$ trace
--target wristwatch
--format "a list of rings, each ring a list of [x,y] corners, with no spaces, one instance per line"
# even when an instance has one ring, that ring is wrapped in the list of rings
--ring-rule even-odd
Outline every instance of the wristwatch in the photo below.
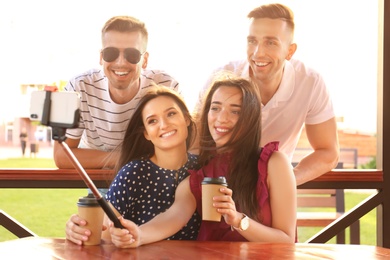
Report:
[[[231,227],[233,228],[240,231],[244,231],[248,229],[249,225],[249,217],[244,214],[243,213],[243,218],[241,220],[239,224],[239,227],[237,228],[233,226]]]

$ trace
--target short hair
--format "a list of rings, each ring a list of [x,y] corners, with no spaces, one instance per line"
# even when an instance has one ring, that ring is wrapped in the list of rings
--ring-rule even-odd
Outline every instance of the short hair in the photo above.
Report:
[[[143,37],[144,47],[146,51],[146,49],[148,41],[148,31],[145,25],[145,23],[134,17],[130,16],[115,16],[111,18],[105,23],[105,24],[102,29],[102,39],[104,35],[104,34],[109,31],[128,32],[140,32]]]
[[[268,5],[263,5],[256,8],[249,12],[250,13],[246,16],[249,18],[257,19],[261,18],[278,19],[285,21],[290,29],[291,29],[293,33],[295,28],[294,18],[294,14],[292,10],[288,7],[284,5],[280,4],[266,4]]]

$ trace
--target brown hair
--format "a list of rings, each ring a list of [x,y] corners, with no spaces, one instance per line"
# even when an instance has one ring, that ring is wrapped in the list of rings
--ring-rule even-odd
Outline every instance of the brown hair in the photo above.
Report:
[[[294,20],[294,14],[290,8],[284,5],[280,4],[266,4],[268,5],[263,5],[256,8],[249,12],[250,13],[246,16],[249,18],[257,19],[261,18],[278,19],[285,21],[288,25],[292,32],[293,34],[294,32],[295,27]]]
[[[144,132],[145,128],[143,123],[142,112],[146,104],[150,101],[158,97],[163,96],[172,98],[179,107],[185,118],[189,119],[190,123],[188,127],[188,136],[186,140],[187,148],[190,147],[196,133],[195,125],[190,113],[183,99],[180,94],[169,88],[161,85],[154,85],[140,100],[135,110],[133,115],[128,124],[127,130],[126,130],[123,141],[120,147],[120,156],[116,166],[115,172],[118,172],[124,165],[130,161],[144,157],[151,157],[154,153],[154,145],[144,137]]]
[[[215,152],[221,153],[228,151],[232,153],[231,159],[229,163],[228,172],[226,176],[229,186],[233,191],[233,199],[243,212],[247,212],[250,217],[258,220],[259,207],[256,195],[256,191],[258,176],[257,164],[259,156],[259,146],[261,135],[261,106],[259,94],[257,88],[249,81],[245,79],[223,71],[222,75],[218,75],[211,85],[203,103],[202,109],[200,113],[199,129],[200,139],[200,148],[199,159],[200,165],[205,165],[215,154]],[[242,105],[239,118],[233,130],[230,140],[222,147],[217,148],[208,127],[208,115],[211,105],[213,95],[220,86],[237,88],[241,90],[242,94]]]
[[[102,29],[102,38],[105,33],[109,31],[128,32],[140,32],[143,37],[144,48],[145,49],[141,51],[145,51],[147,47],[148,39],[148,32],[146,27],[144,23],[136,18],[129,16],[115,16],[111,18],[105,23],[105,24]]]

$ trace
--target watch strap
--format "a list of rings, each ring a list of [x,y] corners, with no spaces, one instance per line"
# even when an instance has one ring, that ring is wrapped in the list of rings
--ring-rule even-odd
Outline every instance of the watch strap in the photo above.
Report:
[[[235,226],[231,225],[231,230],[233,231],[235,230],[244,231],[244,229],[242,229],[242,225],[241,224],[243,220],[243,219],[248,218],[249,218],[248,216],[243,213],[242,212],[243,216],[241,220],[240,219],[239,227],[233,227]]]

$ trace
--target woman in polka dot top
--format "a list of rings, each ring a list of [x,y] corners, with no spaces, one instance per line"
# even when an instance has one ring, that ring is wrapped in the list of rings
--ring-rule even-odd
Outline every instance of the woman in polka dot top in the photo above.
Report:
[[[124,218],[132,221],[138,225],[144,224],[159,214],[165,211],[173,204],[176,189],[179,183],[189,175],[188,170],[199,168],[196,156],[187,152],[195,135],[195,124],[180,94],[166,87],[154,85],[140,100],[128,125],[120,151],[120,157],[117,164],[117,174],[113,180],[106,195],[107,201],[111,203],[117,214]],[[167,238],[181,240],[196,240],[201,220],[194,208],[192,216],[189,220],[179,231]],[[68,222],[66,227],[67,239],[79,244],[87,240],[90,233],[80,225],[80,218],[74,214]],[[101,237],[106,240],[110,240],[110,234],[106,228]],[[104,224],[108,226],[108,217],[105,216]]]

